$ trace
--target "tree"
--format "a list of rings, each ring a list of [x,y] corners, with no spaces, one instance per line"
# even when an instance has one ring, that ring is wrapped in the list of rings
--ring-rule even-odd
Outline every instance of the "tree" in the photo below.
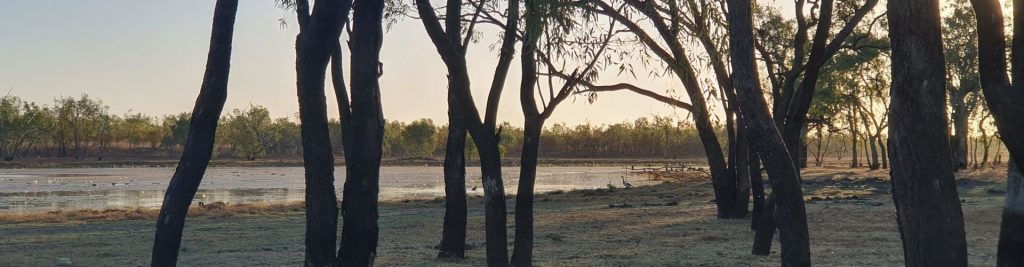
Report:
[[[773,115],[794,158],[798,160],[798,167],[802,167],[801,156],[803,149],[797,146],[802,144],[807,121],[807,115],[812,103],[822,68],[839,49],[861,21],[877,4],[879,0],[866,0],[859,6],[856,1],[841,1],[837,9],[833,0],[825,0],[812,3],[810,18],[805,13],[808,0],[796,0],[794,6],[797,28],[792,40],[785,40],[786,46],[762,46],[758,48],[768,69],[768,76],[772,79]],[[762,28],[758,34],[760,40],[784,40],[780,38],[765,37],[779,33]],[[846,23],[842,25],[830,40],[833,29],[833,17],[846,18]],[[767,48],[793,49],[789,65],[785,64],[787,52],[773,51]],[[808,33],[812,25],[814,28],[813,39],[808,40]],[[812,41],[808,48],[808,41]]]
[[[190,119],[193,114],[186,112],[173,115],[165,116],[162,122],[162,126],[164,135],[161,141],[161,145],[171,151],[175,148],[180,146],[184,147],[190,128]]]
[[[737,93],[739,108],[746,120],[746,124],[754,136],[762,136],[761,142],[753,142],[753,147],[764,162],[772,184],[775,205],[765,205],[770,208],[777,208],[775,215],[778,219],[782,251],[782,266],[810,266],[810,252],[809,237],[802,193],[800,186],[799,172],[770,114],[762,94],[754,53],[754,40],[750,0],[729,0],[729,44],[733,73],[732,80]]]
[[[511,266],[532,266],[533,232],[533,207],[537,162],[543,125],[560,103],[573,94],[578,83],[586,77],[596,77],[595,67],[614,35],[615,23],[611,20],[608,32],[599,37],[599,49],[578,49],[583,52],[573,52],[572,43],[591,43],[586,41],[596,32],[573,32],[574,24],[581,23],[571,20],[576,12],[571,12],[574,8],[561,6],[556,2],[546,2],[534,0],[525,0],[525,33],[523,33],[521,62],[523,75],[520,86],[520,100],[524,117],[523,144],[521,154],[520,176],[516,200],[514,249],[511,261]],[[559,73],[565,80],[563,85],[556,91],[552,81],[548,80],[547,101],[543,90],[537,86],[539,73],[537,58],[538,54],[542,57],[548,73]],[[591,57],[582,68],[578,68],[568,75],[554,66],[550,57],[557,55],[565,61]],[[579,40],[569,41],[567,36],[584,36]],[[543,45],[545,53],[540,52],[539,45]],[[550,36],[561,36],[557,40]],[[541,100],[539,106],[537,99],[538,95]],[[591,18],[584,16],[584,21]],[[542,37],[547,42],[541,43]]]
[[[378,203],[380,171],[384,130],[384,122],[381,104],[379,78],[382,74],[379,58],[383,40],[384,0],[368,0],[355,2],[353,6],[353,20],[349,46],[351,53],[351,103],[338,103],[342,110],[343,144],[345,148],[346,174],[341,210],[343,219],[340,245],[337,257],[337,266],[372,266],[377,253],[378,229]],[[332,56],[332,67],[336,93],[342,95],[338,99],[348,98],[338,85],[341,77],[339,61],[340,57],[340,48],[336,47]]]
[[[484,6],[482,2],[474,3],[475,12],[463,39],[461,18],[463,2],[459,0],[448,0],[443,28],[429,0],[416,0],[416,6],[427,33],[447,68],[449,76],[448,80],[449,128],[445,162],[446,212],[441,248],[438,257],[464,258],[465,240],[465,217],[464,147],[459,147],[465,140],[465,130],[469,133],[479,154],[484,192],[487,261],[489,266],[508,266],[507,231],[507,209],[504,197],[504,188],[501,173],[500,129],[496,128],[497,111],[501,94],[514,52],[519,14],[519,0],[508,1],[507,21],[501,22],[491,16],[489,22],[503,28],[499,58],[491,85],[482,119],[471,94],[465,52],[473,33],[472,28],[481,17]]]
[[[897,219],[903,243],[906,266],[967,266],[967,251],[962,211],[952,170],[945,101],[945,76],[939,5],[937,0],[913,0],[908,1],[889,1],[888,6],[889,34],[892,48],[892,74],[890,108],[889,148],[893,197],[897,212]]]
[[[580,83],[587,88],[584,92],[591,93],[603,91],[628,90],[647,96],[691,112],[699,137],[703,144],[712,178],[719,218],[740,218],[746,216],[745,202],[739,201],[742,190],[734,168],[730,169],[727,164],[725,156],[711,121],[711,114],[696,69],[692,64],[691,53],[687,51],[681,31],[679,27],[683,16],[683,4],[697,5],[693,2],[681,3],[677,1],[662,2],[658,1],[623,0],[620,8],[615,4],[601,0],[585,1],[587,10],[612,18],[628,29],[645,49],[641,53],[653,53],[683,85],[691,103],[687,103],[629,84],[622,83],[613,85],[597,85],[587,82]],[[651,35],[649,28],[640,26],[642,20],[649,20],[656,35]],[[619,66],[623,69],[631,71],[631,67]],[[644,19],[633,19],[639,17]]]
[[[421,119],[412,122],[405,127],[401,132],[403,145],[406,149],[405,153],[407,156],[418,157],[427,157],[433,154],[435,143],[436,127],[430,119]]]
[[[231,146],[233,150],[233,155],[249,160],[253,160],[266,155],[268,151],[277,140],[277,137],[273,131],[273,122],[269,114],[269,110],[262,106],[255,106],[251,105],[244,109],[235,109],[224,119],[223,126],[224,137]]]
[[[238,4],[238,0],[217,0],[215,8],[207,65],[199,95],[192,114],[191,124],[184,150],[166,191],[157,222],[157,229],[151,259],[151,266],[176,266],[186,214],[201,181],[212,154],[218,119],[226,99],[234,23]]]
[[[1024,182],[1024,178],[1019,173],[1019,167],[1024,165],[1024,120],[1019,119],[1024,115],[1024,96],[1023,83],[1017,82],[1012,83],[1007,75],[1006,38],[1000,1],[972,0],[977,21],[979,71],[983,95],[995,121],[1000,137],[1006,146],[1013,164],[1018,167],[1016,175],[1011,169],[1007,184],[1007,201],[1004,208],[997,259],[997,266],[1018,266],[1024,264],[1024,231],[1018,231],[1024,228],[1024,203],[1020,186]],[[1010,59],[1013,67],[1010,74],[1014,81],[1024,80],[1024,27],[1014,27]],[[1024,3],[1013,1],[1013,25],[1024,25]]]
[[[978,39],[975,30],[976,20],[967,0],[958,0],[949,2],[948,7],[951,11],[950,15],[943,19],[943,37],[945,62],[948,76],[946,90],[948,97],[948,102],[951,107],[951,113],[953,128],[952,140],[953,156],[953,164],[957,170],[968,168],[968,146],[970,135],[969,117],[979,105],[981,101],[979,93],[980,83],[977,71],[978,65],[977,45]]]
[[[293,2],[299,26],[299,33],[296,38],[296,66],[298,95],[306,189],[305,194],[306,216],[305,243],[305,266],[330,266],[337,260],[335,250],[338,214],[337,199],[334,187],[334,159],[330,142],[324,88],[327,66],[338,43],[342,28],[353,1],[348,0],[337,1],[331,0],[316,1],[311,13],[311,9],[308,1],[298,0]]]

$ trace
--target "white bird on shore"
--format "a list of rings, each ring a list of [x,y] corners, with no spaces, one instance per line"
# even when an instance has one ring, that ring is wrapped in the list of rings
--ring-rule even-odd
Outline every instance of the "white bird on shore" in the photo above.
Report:
[[[622,183],[624,188],[629,189],[630,189],[634,186],[633,185],[627,182],[625,177],[624,176],[620,176],[622,179]]]

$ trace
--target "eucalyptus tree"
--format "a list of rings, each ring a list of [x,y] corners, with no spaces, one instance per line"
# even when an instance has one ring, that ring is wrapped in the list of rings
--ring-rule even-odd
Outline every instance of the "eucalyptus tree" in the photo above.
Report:
[[[522,50],[521,63],[523,76],[520,85],[520,100],[524,117],[523,140],[521,155],[520,174],[515,207],[515,232],[514,249],[511,261],[511,266],[532,266],[533,234],[533,208],[536,171],[542,131],[546,120],[553,114],[557,106],[574,94],[580,81],[597,77],[597,64],[599,60],[611,60],[603,55],[616,31],[616,25],[614,20],[609,21],[605,34],[598,33],[598,27],[586,27],[599,24],[592,13],[580,13],[574,12],[577,8],[564,2],[552,1],[525,0],[524,29],[522,35]],[[538,75],[547,74],[547,90],[543,90]],[[552,76],[558,76],[564,79],[561,86],[556,89]],[[570,74],[566,74],[565,65],[578,65]],[[545,66],[546,72],[540,72],[538,64]],[[560,62],[563,68],[556,67],[554,62]]]
[[[773,36],[781,33],[762,27],[756,35],[757,49],[761,55],[761,59],[767,67],[768,76],[772,81],[771,93],[773,100],[773,112],[775,121],[778,125],[793,157],[799,161],[802,157],[803,136],[807,125],[807,118],[822,69],[839,50],[854,31],[857,26],[874,8],[879,0],[849,1],[839,1],[838,6],[831,0],[810,1],[806,0],[796,0],[794,5],[796,29],[795,33],[781,32],[787,37],[792,36],[791,40]],[[778,23],[784,23],[785,19],[773,18],[766,20]],[[811,27],[815,27],[812,39],[807,39]],[[783,42],[781,46],[767,43],[774,40]],[[843,24],[834,25],[834,18],[838,18]],[[774,52],[772,48],[785,50]],[[804,162],[799,162],[798,167],[802,167]]]
[[[627,31],[635,36],[639,46],[640,61],[645,63],[648,59],[642,56],[652,54],[681,82],[690,101],[688,103],[627,83],[608,85],[596,85],[589,82],[580,82],[587,90],[582,91],[591,93],[605,91],[628,90],[680,108],[689,111],[692,115],[706,154],[712,178],[719,218],[741,218],[747,215],[746,195],[736,174],[737,169],[745,171],[744,168],[730,168],[711,120],[708,101],[705,95],[701,80],[693,61],[698,59],[699,54],[687,50],[686,35],[681,27],[688,19],[686,9],[699,10],[704,13],[693,17],[721,16],[721,12],[710,9],[701,9],[695,2],[623,0],[619,1],[589,0],[581,2],[585,8],[598,14],[609,17],[625,27]],[[726,91],[731,91],[731,85],[728,85],[728,74],[724,73],[724,65],[716,78],[722,88]],[[714,56],[722,52],[713,45],[709,45],[706,51]],[[711,30],[704,25],[687,31],[696,32]],[[619,63],[620,69],[633,71],[631,65]],[[688,21],[695,24],[710,23],[705,21]],[[702,35],[710,39],[709,43],[714,43],[712,35]],[[648,21],[653,27],[640,26]],[[723,56],[718,56],[717,62],[722,63]]]
[[[429,0],[416,0],[417,12],[431,40],[449,71],[448,98],[449,128],[445,160],[446,214],[439,257],[464,258],[465,242],[465,224],[466,218],[464,157],[465,130],[470,134],[478,152],[481,166],[485,208],[485,227],[487,263],[491,266],[508,265],[507,232],[507,215],[501,171],[500,128],[496,127],[498,107],[502,90],[513,57],[519,18],[519,0],[508,1],[507,18],[504,22],[483,11],[485,4],[495,9],[494,3],[468,2],[475,11],[463,38],[462,22],[464,1],[458,0],[448,0],[443,27]],[[466,49],[473,37],[473,29],[479,20],[486,20],[503,30],[498,61],[489,89],[484,116],[480,116],[470,89],[469,70],[466,63]]]
[[[729,44],[733,74],[731,78],[737,94],[737,102],[749,128],[754,135],[761,136],[760,140],[752,143],[755,151],[761,156],[771,180],[779,226],[783,266],[810,266],[810,251],[809,236],[803,199],[799,178],[799,172],[770,114],[761,89],[755,55],[751,5],[751,0],[728,0]]]
[[[943,37],[945,62],[947,71],[947,83],[946,90],[951,113],[953,130],[951,144],[953,151],[953,164],[956,169],[966,169],[968,165],[968,147],[970,140],[970,117],[981,103],[980,84],[978,73],[978,37],[975,31],[976,20],[968,0],[949,1],[947,5],[948,15],[943,18]]]
[[[209,52],[202,85],[193,111],[187,138],[184,146],[184,150],[166,191],[157,222],[157,228],[152,253],[151,266],[176,266],[186,214],[202,179],[212,154],[218,121],[226,99],[234,24],[237,10],[238,0],[218,0],[215,4]]]
[[[907,266],[967,266],[967,248],[962,211],[951,164],[951,155],[948,139],[948,129],[945,100],[945,75],[939,4],[937,0],[888,1],[889,35],[892,49],[891,70],[889,148],[893,197]]]
[[[995,121],[1000,137],[1006,146],[1012,162],[1018,169],[1010,168],[1007,183],[1007,194],[1002,216],[997,265],[1002,266],[1017,266],[1024,265],[1024,230],[1024,179],[1019,172],[1020,166],[1024,166],[1024,120],[1019,119],[1024,116],[1024,89],[1024,83],[1018,82],[1024,80],[1024,27],[1013,27],[1011,52],[1009,60],[1013,65],[1008,78],[1007,72],[1006,37],[1004,30],[1004,20],[1000,2],[993,0],[972,0],[977,20],[979,71],[983,95]],[[1024,2],[1014,1],[1012,7],[1012,25],[1024,25]]]

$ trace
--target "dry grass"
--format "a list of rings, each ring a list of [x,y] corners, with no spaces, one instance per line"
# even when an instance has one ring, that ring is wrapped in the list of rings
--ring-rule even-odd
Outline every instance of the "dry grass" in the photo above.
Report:
[[[65,223],[99,221],[146,220],[155,220],[159,213],[159,208],[132,208],[127,209],[83,210],[55,211],[35,213],[13,214],[0,214],[0,223],[36,222],[57,223]],[[192,218],[224,218],[245,215],[266,215],[287,212],[298,212],[304,210],[302,203],[276,204],[228,204],[221,201],[207,204],[190,206],[188,216]]]
[[[778,266],[778,242],[769,257],[757,257],[749,254],[752,237],[748,220],[720,220],[716,218],[709,181],[705,173],[689,172],[652,176],[663,183],[630,189],[595,189],[544,194],[536,196],[534,256],[537,266]],[[804,175],[813,263],[825,266],[897,266],[902,264],[902,251],[885,171],[849,170],[837,168],[810,168]],[[152,221],[155,211],[111,211],[65,212],[0,224],[4,238],[0,238],[0,265],[30,266],[47,265],[56,257],[66,257],[83,266],[132,266],[148,264],[148,249],[152,241]],[[271,206],[215,205],[192,211],[185,230],[180,264],[191,266],[289,266],[302,264],[304,221],[301,204]],[[467,259],[458,261],[437,261],[434,247],[440,236],[444,203],[438,200],[405,201],[381,203],[379,252],[377,262],[381,266],[484,266],[483,208],[480,199],[471,199],[469,210]],[[1002,187],[997,169],[961,174],[962,194],[971,265],[993,265],[1002,197],[986,189]],[[677,199],[678,205],[662,205]],[[514,225],[509,225],[509,234],[514,234]],[[509,200],[510,214],[515,212]]]

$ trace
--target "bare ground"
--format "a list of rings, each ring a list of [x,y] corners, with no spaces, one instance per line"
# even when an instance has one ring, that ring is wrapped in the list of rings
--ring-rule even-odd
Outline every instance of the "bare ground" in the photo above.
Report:
[[[775,266],[779,263],[777,242],[770,257],[753,256],[749,254],[752,237],[748,220],[720,220],[715,217],[712,192],[705,173],[691,172],[669,177],[648,177],[663,180],[661,184],[630,189],[588,190],[538,195],[536,207],[535,263],[544,266]],[[894,266],[902,264],[902,252],[886,171],[853,170],[836,168],[810,168],[804,174],[813,264],[827,266]],[[0,266],[50,266],[56,258],[69,258],[78,266],[147,266],[153,236],[155,212],[150,210],[107,210],[0,216]],[[300,204],[285,205],[209,205],[194,208],[185,230],[180,263],[184,266],[271,266],[302,265],[304,216]],[[479,199],[473,199],[470,208],[468,260],[444,261],[436,259],[434,246],[439,239],[443,215],[443,202],[439,200],[382,203],[380,221],[381,237],[377,262],[379,266],[484,266],[482,206]],[[971,265],[994,266],[1005,176],[1003,167],[960,174],[960,190],[966,222]]]

